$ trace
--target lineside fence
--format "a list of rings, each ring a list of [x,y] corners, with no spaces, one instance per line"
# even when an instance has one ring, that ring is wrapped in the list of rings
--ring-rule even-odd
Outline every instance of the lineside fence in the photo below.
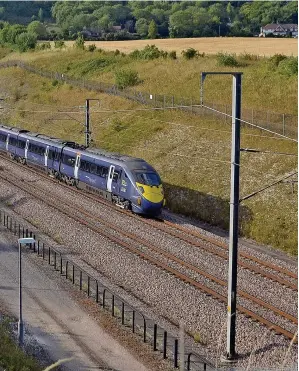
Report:
[[[147,92],[143,92],[128,88],[124,89],[120,89],[115,85],[102,82],[95,82],[83,79],[70,78],[66,74],[41,70],[21,61],[8,61],[0,63],[0,68],[11,67],[19,67],[28,71],[53,80],[62,81],[72,85],[90,90],[123,97],[145,105],[150,105],[156,108],[175,108],[190,112],[194,114],[216,117],[230,124],[231,120],[228,115],[232,115],[232,110],[231,105],[208,102],[203,102],[208,108],[202,107],[200,101],[193,98],[172,96],[153,94]],[[294,139],[298,139],[298,134],[297,130],[298,124],[298,116],[284,113],[274,113],[267,110],[258,110],[242,108],[242,119],[252,124],[257,125],[283,135],[288,136]]]
[[[0,209],[0,223],[19,238],[33,237],[37,243],[28,245],[33,251],[50,265],[58,272],[92,300],[104,309],[110,312],[113,317],[117,318],[122,325],[131,329],[132,332],[142,337],[144,343],[150,344],[153,350],[158,352],[162,355],[163,359],[169,359],[175,368],[179,368],[180,359],[179,348],[179,340],[157,324],[152,320],[144,315],[114,293],[98,280],[93,277],[54,248],[47,246],[36,237],[33,232],[25,228],[4,211]],[[204,358],[190,350],[185,346],[184,363],[184,370],[191,371],[210,371],[216,369],[211,365]]]

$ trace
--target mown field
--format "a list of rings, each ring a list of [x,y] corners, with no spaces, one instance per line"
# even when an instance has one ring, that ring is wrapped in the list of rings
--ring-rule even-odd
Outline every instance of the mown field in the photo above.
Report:
[[[231,125],[210,115],[199,116],[177,110],[155,111],[146,110],[146,106],[118,97],[92,92],[40,77],[15,68],[0,69],[1,96],[7,97],[0,120],[32,130],[59,137],[84,142],[83,126],[84,114],[83,106],[86,98],[98,98],[100,103],[93,102],[91,116],[93,145],[99,147],[144,158],[157,168],[165,185],[168,207],[175,211],[196,217],[227,229],[229,222],[230,160]],[[23,59],[41,69],[56,71],[88,80],[114,82],[115,72],[120,68],[136,70],[141,80],[135,89],[159,94],[199,96],[199,75],[201,71],[210,70],[218,71],[229,69],[218,66],[216,58],[212,56],[191,60],[171,60],[162,58],[149,61],[133,60],[129,57],[107,53],[70,50],[51,51],[18,55],[12,54],[5,58]],[[281,183],[242,203],[240,221],[242,235],[284,250],[297,255],[297,187],[293,190],[290,183]],[[246,148],[256,148],[273,153],[241,153],[241,197],[246,195],[297,169],[297,157],[278,154],[272,152],[297,154],[297,144],[244,126],[241,135],[241,147]],[[243,106],[297,114],[297,76],[283,77],[265,58],[259,60],[251,60],[238,69],[243,71]],[[231,103],[231,79],[216,77],[210,79],[205,86],[207,97],[210,101],[221,103]]]
[[[86,42],[86,45],[95,44],[98,48],[102,48],[106,50],[113,50],[117,49],[124,53],[128,53],[136,49],[143,49],[147,44],[152,45],[156,45],[160,48],[167,51],[176,50],[180,55],[181,51],[191,47],[197,50],[201,53],[204,52],[207,54],[215,54],[219,52],[225,52],[239,54],[246,52],[247,53],[263,56],[270,56],[274,54],[281,54],[298,56],[298,40],[289,38],[284,39],[276,38],[246,38],[224,37],[211,37],[209,38],[190,38],[144,40],[122,41],[90,41]],[[71,41],[66,44],[72,46],[74,42]]]

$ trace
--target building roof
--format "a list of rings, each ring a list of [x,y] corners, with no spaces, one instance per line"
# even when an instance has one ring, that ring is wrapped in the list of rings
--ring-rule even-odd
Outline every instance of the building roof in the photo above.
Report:
[[[267,24],[267,25],[262,27],[264,31],[265,30],[271,30],[275,29],[279,27],[283,28],[285,31],[290,30],[292,28],[298,28],[298,25],[296,24],[280,24],[276,23],[274,24]]]

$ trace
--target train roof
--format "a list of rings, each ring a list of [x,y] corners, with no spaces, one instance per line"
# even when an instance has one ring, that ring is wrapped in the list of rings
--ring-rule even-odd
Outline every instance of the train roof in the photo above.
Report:
[[[37,140],[41,140],[45,143],[49,142],[53,142],[61,147],[64,146],[74,150],[78,149],[83,150],[85,155],[95,155],[99,158],[103,157],[113,161],[116,164],[123,166],[125,165],[129,170],[149,170],[154,171],[154,168],[150,165],[144,160],[140,158],[136,158],[131,156],[115,153],[96,148],[87,148],[75,142],[68,141],[64,141],[60,139],[47,136],[46,135],[15,127],[11,127],[4,125],[0,124],[0,128],[2,127],[7,130],[15,132],[17,134],[23,134],[27,137],[36,138]]]

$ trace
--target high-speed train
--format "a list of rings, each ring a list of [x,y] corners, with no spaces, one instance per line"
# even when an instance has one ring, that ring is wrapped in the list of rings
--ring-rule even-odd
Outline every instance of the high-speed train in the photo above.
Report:
[[[136,213],[152,216],[158,216],[161,212],[162,208],[165,203],[164,194],[161,180],[159,175],[154,168],[142,159],[108,152],[98,149],[88,149],[73,142],[68,142],[18,128],[0,125],[0,150],[8,153],[10,157],[24,164],[33,165],[43,169],[51,176],[77,187],[101,196],[123,208],[131,210]]]

